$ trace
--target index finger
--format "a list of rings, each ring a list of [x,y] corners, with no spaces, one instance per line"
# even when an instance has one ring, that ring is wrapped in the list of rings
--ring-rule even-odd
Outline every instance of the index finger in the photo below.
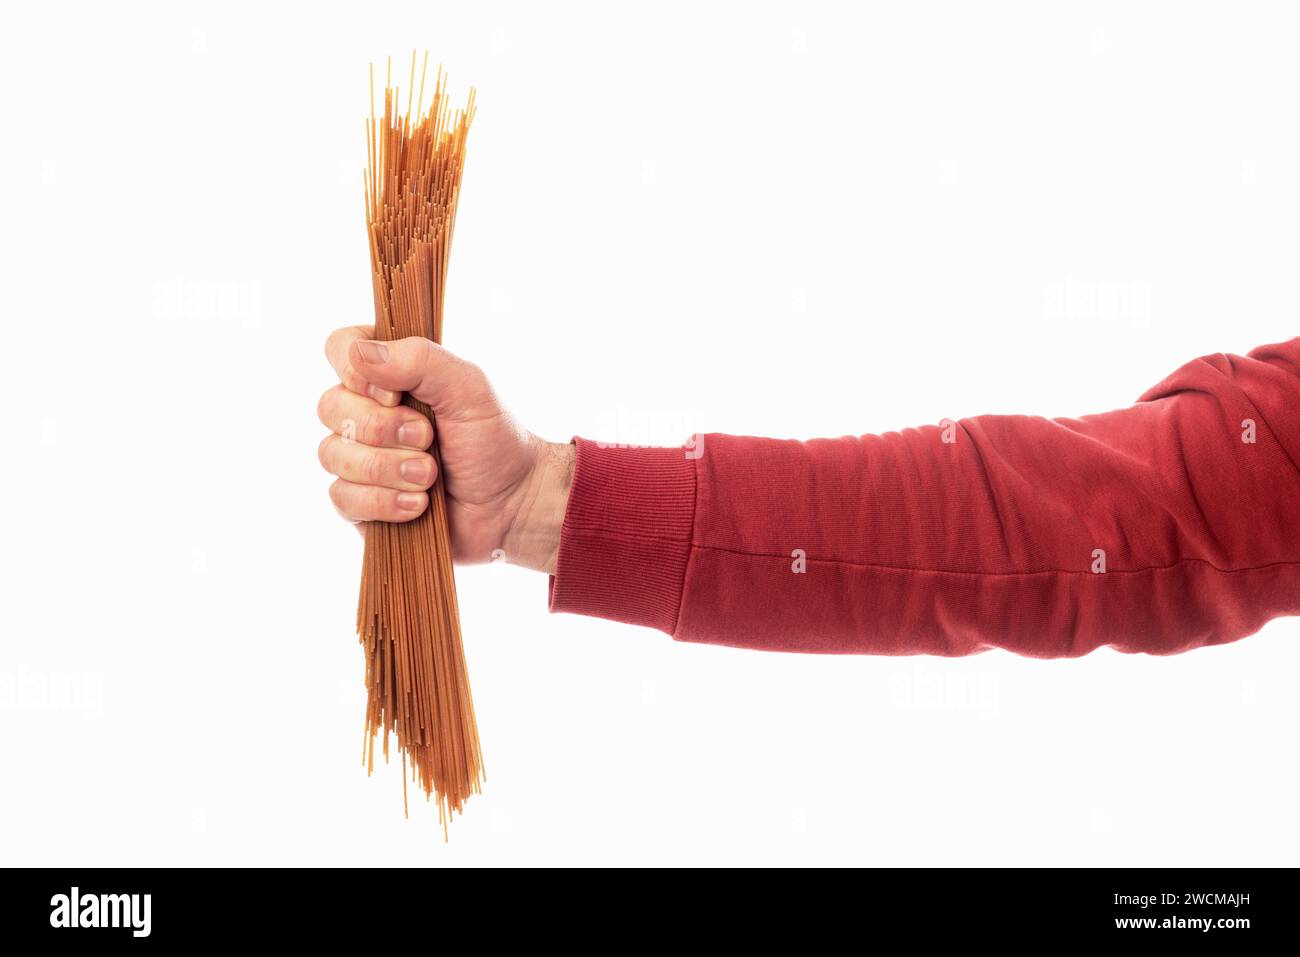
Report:
[[[350,345],[354,341],[374,338],[374,326],[358,325],[337,329],[329,335],[325,348],[326,356],[344,386],[351,391],[371,398],[385,406],[392,407],[400,403],[400,394],[371,384],[352,367],[349,357]]]

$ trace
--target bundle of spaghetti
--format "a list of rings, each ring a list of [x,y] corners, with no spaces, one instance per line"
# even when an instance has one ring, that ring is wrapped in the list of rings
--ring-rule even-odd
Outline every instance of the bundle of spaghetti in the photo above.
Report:
[[[440,478],[430,492],[430,507],[416,520],[398,525],[372,521],[367,527],[357,626],[365,655],[368,698],[363,762],[373,773],[376,736],[383,731],[383,755],[387,761],[391,734],[402,757],[404,806],[409,817],[406,787],[408,757],[412,781],[437,802],[444,835],[450,818],[485,780],[461,634],[443,484]],[[474,91],[463,110],[450,110],[445,77],[439,68],[427,113],[423,106],[428,54],[419,79],[418,105],[412,106],[416,63],[414,53],[404,113],[400,107],[400,90],[392,86],[390,59],[381,118],[375,117],[373,66],[371,73],[371,116],[367,123],[369,163],[364,182],[374,293],[377,340],[422,336],[440,343],[448,263],[468,131],[474,115]],[[408,395],[403,401],[435,422],[431,409]],[[430,453],[439,460],[436,437]]]

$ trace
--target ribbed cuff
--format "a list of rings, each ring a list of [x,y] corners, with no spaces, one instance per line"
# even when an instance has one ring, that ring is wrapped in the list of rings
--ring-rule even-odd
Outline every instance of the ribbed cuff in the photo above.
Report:
[[[550,581],[549,605],[552,612],[570,612],[657,628],[670,634],[675,630],[692,536],[695,502],[695,463],[682,448],[608,448],[584,439],[574,438],[577,449],[574,478],[563,523],[555,574]]]

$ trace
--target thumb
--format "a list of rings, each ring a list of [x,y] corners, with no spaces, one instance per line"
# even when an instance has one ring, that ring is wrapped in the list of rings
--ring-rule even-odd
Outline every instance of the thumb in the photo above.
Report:
[[[439,345],[422,336],[389,341],[357,340],[351,344],[349,358],[357,372],[372,384],[398,392],[406,392],[432,408],[435,414],[452,414],[496,401],[482,371],[475,365],[454,355]]]

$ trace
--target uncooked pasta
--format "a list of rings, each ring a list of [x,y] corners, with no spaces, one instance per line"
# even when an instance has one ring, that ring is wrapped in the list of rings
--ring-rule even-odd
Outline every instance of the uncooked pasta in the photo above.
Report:
[[[428,509],[415,521],[397,524],[371,522],[367,527],[357,626],[366,661],[367,704],[364,763],[373,772],[376,736],[383,732],[382,752],[387,761],[391,734],[402,759],[404,804],[408,815],[406,776],[437,802],[444,835],[452,813],[462,811],[467,797],[479,792],[484,773],[461,635],[444,490],[440,467]],[[381,116],[375,116],[373,66],[371,73],[371,115],[367,123],[369,161],[364,186],[374,290],[376,338],[386,340],[420,335],[440,343],[449,254],[469,129],[475,112],[473,89],[463,110],[451,111],[441,68],[432,86],[430,106],[424,108],[427,53],[417,87],[414,56],[403,110],[400,89],[393,87],[390,60]],[[431,408],[407,395],[403,402],[434,420]],[[439,460],[436,437],[431,453]]]

